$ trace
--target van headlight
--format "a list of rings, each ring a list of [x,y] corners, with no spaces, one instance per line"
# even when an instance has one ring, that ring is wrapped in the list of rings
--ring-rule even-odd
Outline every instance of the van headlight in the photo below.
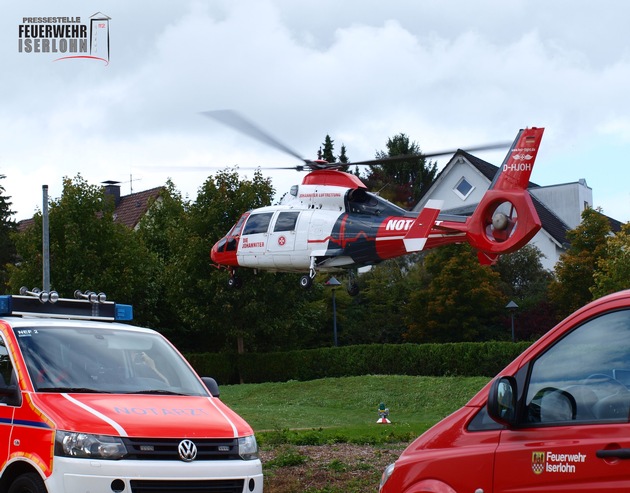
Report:
[[[69,457],[114,460],[118,460],[125,456],[127,452],[126,448],[120,437],[63,431],[57,431],[55,437],[55,455]]]
[[[391,476],[394,471],[395,466],[395,462],[387,466],[384,471],[382,475],[379,487],[379,492]]]
[[[258,448],[256,440],[254,434],[249,436],[238,438],[238,446],[239,456],[244,460],[253,460],[258,458]]]

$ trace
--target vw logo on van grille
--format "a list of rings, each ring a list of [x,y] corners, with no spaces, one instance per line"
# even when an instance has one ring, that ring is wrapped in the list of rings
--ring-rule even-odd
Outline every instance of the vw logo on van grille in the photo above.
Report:
[[[188,462],[192,461],[196,458],[197,454],[197,448],[195,444],[190,440],[182,440],[178,446],[178,450],[180,458],[184,461]]]

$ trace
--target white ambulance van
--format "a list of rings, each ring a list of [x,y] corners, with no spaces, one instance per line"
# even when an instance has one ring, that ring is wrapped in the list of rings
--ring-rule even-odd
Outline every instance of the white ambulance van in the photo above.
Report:
[[[261,493],[263,489],[262,468],[252,427],[220,401],[217,383],[212,378],[200,378],[177,350],[159,332],[118,322],[131,319],[131,306],[117,304],[84,292],[81,300],[60,299],[53,293],[28,293],[21,296],[0,296],[0,491],[11,493],[182,493],[190,492],[235,493]]]

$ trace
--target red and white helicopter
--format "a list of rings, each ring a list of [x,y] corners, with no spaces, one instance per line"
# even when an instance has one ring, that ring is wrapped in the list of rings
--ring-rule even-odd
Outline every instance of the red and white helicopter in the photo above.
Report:
[[[469,242],[477,251],[480,262],[487,264],[495,262],[500,254],[514,252],[529,242],[542,226],[527,189],[543,133],[544,128],[528,128],[519,131],[493,181],[472,216],[439,215],[443,201],[429,200],[420,213],[407,211],[369,191],[357,176],[338,170],[342,164],[306,160],[297,170],[310,169],[300,185],[294,185],[279,205],[264,207],[245,212],[227,234],[212,247],[210,257],[217,266],[225,268],[231,273],[228,283],[232,287],[241,286],[235,270],[240,267],[277,272],[305,273],[300,279],[300,286],[309,288],[317,272],[330,272],[373,265],[385,260],[453,243]],[[212,111],[205,114],[301,159],[299,155],[231,111]],[[352,276],[347,290],[353,295],[359,291]],[[353,165],[384,163],[389,159],[347,163]],[[426,157],[454,153],[450,151],[422,155]],[[497,146],[484,146],[469,150],[481,150]]]

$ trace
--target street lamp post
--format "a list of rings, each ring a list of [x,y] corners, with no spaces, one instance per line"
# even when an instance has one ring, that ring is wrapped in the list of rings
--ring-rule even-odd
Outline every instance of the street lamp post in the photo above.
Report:
[[[336,347],[338,346],[337,333],[336,304],[335,289],[342,284],[334,277],[332,277],[324,284],[332,288],[332,296],[333,318],[333,324],[334,346]]]
[[[510,301],[506,306],[505,308],[506,308],[510,311],[511,317],[511,330],[512,342],[515,342],[515,338],[514,317],[515,311],[518,307],[518,306],[514,301]]]

